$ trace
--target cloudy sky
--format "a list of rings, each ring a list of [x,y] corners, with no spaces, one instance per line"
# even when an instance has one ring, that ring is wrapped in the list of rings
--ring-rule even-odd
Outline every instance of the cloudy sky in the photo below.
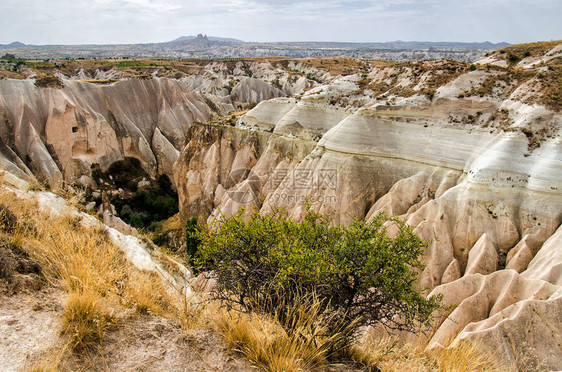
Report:
[[[202,33],[215,36],[231,37],[249,41],[344,41],[367,42],[403,40],[430,41],[483,41],[516,43],[543,40],[562,39],[562,0],[259,0],[0,0],[0,44],[18,41],[30,44],[90,44],[155,42],[168,41],[183,35]]]

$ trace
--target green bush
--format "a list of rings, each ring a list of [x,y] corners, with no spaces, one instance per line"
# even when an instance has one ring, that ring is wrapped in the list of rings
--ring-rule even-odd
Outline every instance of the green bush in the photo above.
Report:
[[[141,214],[137,213],[133,213],[130,218],[129,220],[129,224],[134,227],[137,228],[139,228],[144,227],[144,223]]]
[[[131,196],[124,198],[118,195],[112,196],[111,203],[120,211],[119,215],[124,221],[135,227],[140,228],[146,227],[152,231],[158,227],[155,223],[166,219],[177,213],[179,209],[177,193],[173,190],[171,182],[167,176],[163,175],[157,179],[156,185],[144,187],[138,191],[136,182],[129,181],[126,175],[139,174],[140,164],[136,159],[127,158],[126,161],[117,162],[111,165],[107,174],[100,171],[96,175],[109,179],[108,175],[111,174],[115,185],[127,185]],[[130,169],[126,172],[128,165]]]
[[[91,174],[92,178],[97,182],[99,182],[105,180],[106,178],[105,174],[99,169],[98,168],[94,168],[93,170],[92,168]]]
[[[517,62],[520,58],[516,55],[512,53],[510,53],[508,57],[509,61],[515,63],[513,62]]]
[[[284,212],[278,210],[264,216],[255,210],[246,223],[243,210],[230,218],[222,219],[200,230],[197,236],[200,240],[197,262],[202,270],[214,270],[218,279],[218,284],[213,293],[219,299],[240,305],[247,311],[271,312],[282,318],[284,314],[279,314],[279,304],[285,304],[290,307],[304,295],[312,294],[321,300],[325,307],[325,311],[335,319],[334,328],[342,329],[352,323],[356,327],[380,323],[392,329],[414,331],[420,323],[429,324],[433,310],[439,308],[440,298],[434,297],[426,299],[415,290],[418,271],[424,268],[418,258],[428,246],[414,233],[411,228],[396,218],[390,218],[382,213],[370,221],[355,221],[349,226],[333,226],[329,219],[308,209],[302,223],[287,219]],[[388,220],[398,227],[398,233],[393,239],[387,236],[385,225]]]
[[[196,218],[192,218],[187,220],[185,227],[185,232],[186,252],[191,262],[192,267],[194,262],[193,259],[195,258],[200,242],[197,232],[198,223]]]
[[[150,231],[154,231],[161,230],[163,225],[164,224],[160,221],[151,221],[148,227],[149,232]]]
[[[165,246],[168,244],[169,240],[168,234],[164,233],[156,236],[152,239],[153,243],[159,246]]]
[[[125,204],[121,209],[120,215],[119,216],[123,219],[128,220],[130,219],[133,212],[130,206]]]

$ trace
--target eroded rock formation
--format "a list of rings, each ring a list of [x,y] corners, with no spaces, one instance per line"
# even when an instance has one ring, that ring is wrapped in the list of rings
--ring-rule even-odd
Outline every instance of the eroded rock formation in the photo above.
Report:
[[[91,164],[106,167],[125,156],[138,158],[148,174],[172,174],[179,194],[181,216],[207,219],[255,206],[265,212],[276,206],[285,207],[291,217],[301,218],[307,199],[315,209],[332,217],[335,223],[347,223],[357,218],[369,218],[383,211],[407,221],[421,237],[431,243],[422,260],[427,265],[419,277],[419,290],[428,295],[443,294],[446,305],[454,305],[429,341],[428,350],[448,346],[448,341],[475,340],[518,368],[559,369],[562,365],[562,236],[560,224],[562,220],[562,117],[556,89],[559,83],[561,49],[555,45],[512,62],[500,53],[486,57],[477,67],[449,60],[408,64],[376,63],[358,73],[334,75],[295,61],[281,69],[266,63],[209,63],[200,73],[179,80],[161,79],[123,81],[103,86],[68,80],[63,89],[36,88],[31,81],[0,80],[0,166],[16,174],[38,174],[56,185],[89,174]],[[209,119],[240,108],[237,99],[255,103],[268,98],[237,120],[209,123]]]
[[[180,196],[182,216],[210,217],[235,213],[241,207],[258,207],[264,212],[275,206],[285,207],[293,218],[302,217],[305,198],[313,203],[313,208],[331,216],[336,223],[348,223],[356,218],[370,218],[382,211],[401,217],[431,244],[423,259],[426,266],[419,279],[420,290],[427,294],[443,294],[445,304],[455,306],[453,311],[441,321],[428,346],[430,350],[466,339],[479,341],[484,348],[497,351],[497,356],[519,368],[558,369],[562,366],[561,268],[562,173],[561,112],[537,91],[542,79],[539,70],[525,75],[519,70],[484,68],[446,74],[457,67],[440,62],[416,69],[392,66],[375,69],[365,76],[353,75],[337,78],[332,83],[309,90],[299,99],[279,98],[262,103],[239,119],[235,127],[216,125],[192,127],[173,171]],[[520,69],[530,69],[522,60]],[[552,51],[544,57],[551,62]],[[505,74],[516,74],[507,80]]]
[[[22,177],[34,175],[47,181],[54,187],[59,187],[64,180],[70,183],[90,175],[92,167],[106,169],[111,164],[126,157],[138,158],[149,177],[166,174],[172,180],[172,168],[184,143],[185,134],[193,122],[203,123],[266,99],[295,94],[316,83],[286,68],[278,67],[268,63],[235,62],[230,64],[210,62],[200,68],[199,73],[181,79],[159,78],[157,69],[150,79],[124,79],[108,85],[98,85],[91,82],[112,78],[123,78],[123,72],[116,70],[105,71],[97,70],[93,76],[87,75],[82,68],[69,77],[56,73],[63,89],[38,87],[33,80],[0,79],[0,166]],[[82,179],[81,183],[92,183]],[[30,71],[31,78],[36,72]]]
[[[181,82],[163,79],[121,81],[107,86],[67,80],[63,89],[37,88],[31,80],[0,80],[1,137],[4,145],[12,151],[2,161],[12,168],[17,167],[26,171],[24,164],[37,176],[46,179],[55,188],[64,180],[71,182],[91,172],[90,168],[97,165],[104,169],[114,162],[125,157],[139,158],[143,167],[149,175],[164,174],[171,176],[171,166],[175,161],[184,139],[184,133],[192,122],[210,120],[212,111],[201,97],[191,92]]]

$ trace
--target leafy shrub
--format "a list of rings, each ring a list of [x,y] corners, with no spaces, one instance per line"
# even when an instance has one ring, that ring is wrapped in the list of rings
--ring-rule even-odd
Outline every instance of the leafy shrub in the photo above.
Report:
[[[150,219],[151,215],[149,213],[145,212],[140,212],[138,213],[132,213],[132,214],[129,220],[129,224],[134,227],[136,228],[140,228],[145,227]]]
[[[150,231],[156,231],[162,229],[163,223],[160,221],[153,221],[149,224],[148,229]]]
[[[310,73],[307,74],[307,79],[310,80],[318,82],[320,81],[314,76]]]
[[[185,227],[185,232],[186,252],[190,259],[193,265],[193,259],[196,255],[198,247],[200,243],[200,240],[197,234],[197,228],[198,224],[196,218],[192,218],[187,220]]]
[[[156,235],[152,240],[154,244],[158,245],[159,246],[163,246],[168,244],[169,240],[168,234],[164,233],[162,234]]]
[[[121,218],[128,220],[130,219],[133,213],[133,212],[130,206],[125,204],[121,209],[121,210],[120,214]]]
[[[97,182],[100,182],[100,180],[106,180],[106,176],[105,175],[100,169],[96,168],[93,168],[91,174],[92,178]]]
[[[146,211],[151,218],[150,219],[156,221],[168,218],[178,212],[178,200],[170,196],[162,195],[161,189],[157,188],[150,188],[147,190],[142,190],[136,193],[134,197],[131,200],[131,204],[134,210],[141,210]]]
[[[264,216],[255,210],[246,223],[243,210],[231,217],[217,221],[199,232],[198,263],[203,270],[214,270],[219,281],[213,293],[219,299],[242,306],[245,310],[274,313],[284,325],[284,314],[279,312],[280,302],[291,308],[303,295],[312,294],[322,301],[325,311],[333,316],[334,331],[353,323],[356,327],[381,323],[392,329],[413,331],[421,323],[428,324],[433,311],[439,307],[440,299],[435,297],[426,299],[415,290],[417,271],[424,267],[418,258],[428,246],[408,226],[396,218],[390,218],[382,213],[371,221],[355,221],[349,226],[332,226],[331,220],[307,208],[303,222],[297,222],[286,218],[286,214],[278,210]],[[398,234],[393,238],[388,237],[385,225],[389,221],[398,227]]]

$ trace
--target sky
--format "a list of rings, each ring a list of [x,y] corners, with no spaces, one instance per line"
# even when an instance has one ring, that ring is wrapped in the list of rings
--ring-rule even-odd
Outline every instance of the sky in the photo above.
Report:
[[[210,36],[230,37],[248,41],[321,41],[380,42],[400,40],[409,41],[451,41],[470,42],[483,41],[516,43],[562,39],[562,0],[289,0],[34,0],[0,0],[0,45],[18,41],[28,44],[109,44],[163,42],[185,35],[206,34]]]

